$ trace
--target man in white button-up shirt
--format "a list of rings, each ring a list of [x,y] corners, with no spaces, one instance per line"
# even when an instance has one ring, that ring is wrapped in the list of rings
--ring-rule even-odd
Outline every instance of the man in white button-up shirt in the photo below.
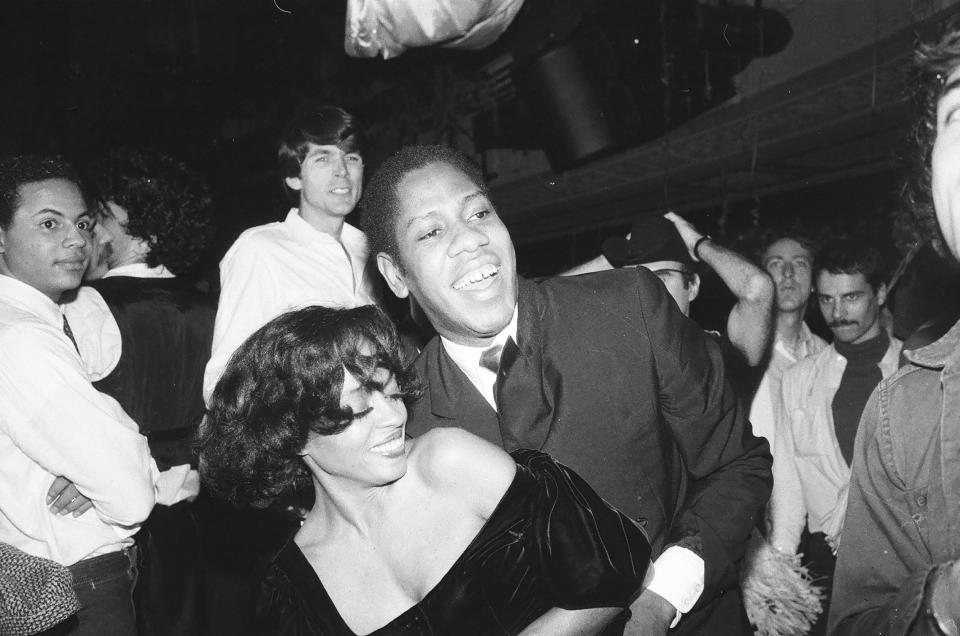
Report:
[[[375,302],[372,280],[367,271],[367,242],[364,233],[344,221],[356,205],[362,191],[364,137],[356,119],[341,108],[321,106],[303,112],[289,124],[278,151],[279,166],[285,189],[299,207],[290,210],[285,220],[248,229],[234,243],[220,263],[221,290],[213,338],[212,354],[204,376],[204,398],[208,401],[231,355],[246,338],[273,318],[291,309],[312,305],[350,308]]]
[[[81,606],[72,634],[134,634],[135,625],[130,596],[137,572],[132,537],[155,504],[157,471],[144,437],[116,401],[96,391],[91,384],[58,303],[63,292],[78,287],[87,264],[93,220],[70,167],[55,159],[17,157],[0,162],[0,351],[0,489],[0,540],[35,556],[46,558],[70,567]],[[67,481],[71,484],[52,503],[48,494]]]
[[[755,434],[766,438],[773,449],[775,438],[775,420],[780,408],[781,384],[784,372],[800,360],[818,353],[827,347],[827,343],[811,331],[804,321],[808,301],[813,289],[813,245],[801,235],[788,233],[780,236],[768,244],[761,255],[761,264],[771,276],[776,287],[775,328],[774,339],[767,366],[756,390],[750,408],[750,420]]]
[[[886,300],[886,287],[880,253],[858,240],[835,241],[821,249],[816,258],[816,297],[822,313],[835,338],[834,343],[815,356],[808,357],[788,369],[783,375],[781,404],[774,437],[773,490],[770,502],[770,541],[777,550],[790,555],[803,551],[803,562],[829,594],[835,561],[833,554],[840,536],[846,507],[853,443],[863,409],[874,386],[897,370],[902,342],[889,336],[880,324],[880,308]],[[812,633],[825,634],[826,610]],[[802,541],[805,526],[810,532]]]

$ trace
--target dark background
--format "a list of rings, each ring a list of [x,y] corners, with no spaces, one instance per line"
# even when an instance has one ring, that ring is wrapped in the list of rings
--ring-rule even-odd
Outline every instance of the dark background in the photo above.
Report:
[[[341,105],[361,116],[374,145],[366,159],[368,177],[385,156],[405,143],[455,143],[485,163],[491,149],[545,150],[550,164],[542,183],[575,179],[597,164],[617,169],[616,159],[699,117],[737,96],[733,77],[755,59],[776,55],[795,38],[788,16],[757,3],[542,0],[528,0],[507,32],[489,49],[473,52],[431,48],[409,51],[392,60],[348,58],[343,51],[345,3],[339,0],[230,1],[226,0],[34,1],[0,6],[0,83],[0,146],[4,152],[59,152],[83,162],[116,145],[148,145],[184,160],[209,180],[215,193],[219,234],[203,265],[203,275],[216,284],[216,262],[239,232],[252,225],[283,218],[287,208],[274,168],[277,135],[285,119],[307,98]],[[904,125],[906,109],[870,112],[870,134],[882,128],[885,146],[873,141],[865,153],[879,156],[873,167],[814,173],[823,158],[774,166],[783,175],[792,170],[790,183],[759,188],[755,179],[739,189],[725,181],[705,196],[683,198],[692,190],[680,177],[613,199],[599,180],[582,199],[556,207],[517,208],[514,186],[490,173],[494,201],[505,200],[502,211],[517,243],[520,272],[545,276],[597,255],[604,238],[629,232],[630,215],[646,207],[674,208],[725,244],[751,253],[764,231],[801,225],[823,238],[850,235],[879,243],[895,265],[910,238],[893,234],[902,178],[892,142]],[[928,255],[923,270],[903,278],[914,286],[908,300],[896,297],[904,331],[938,308],[960,305],[943,280],[955,276],[947,263]],[[576,120],[560,131],[544,129],[551,117],[564,116],[563,94],[589,93],[598,105],[609,134],[587,139],[587,150],[578,154]],[[694,306],[703,322],[716,326],[731,298],[707,272],[703,299]],[[908,50],[915,36],[907,32],[899,39],[877,43],[867,57],[877,66],[879,50]],[[548,53],[571,50],[578,66],[545,68]],[[748,176],[758,176],[766,166],[753,150]],[[829,136],[817,131],[825,157],[835,145]],[[565,135],[574,141],[572,151],[550,146]],[[544,73],[558,77],[544,90]],[[543,94],[554,90],[561,96],[550,101]]]

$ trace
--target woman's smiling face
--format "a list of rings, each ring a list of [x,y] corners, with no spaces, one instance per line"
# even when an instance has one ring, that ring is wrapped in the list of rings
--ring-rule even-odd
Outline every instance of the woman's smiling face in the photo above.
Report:
[[[353,412],[351,423],[343,430],[333,435],[320,435],[311,433],[302,454],[311,458],[324,473],[370,486],[378,486],[392,483],[406,473],[406,459],[405,428],[407,412],[396,378],[386,369],[378,368],[374,375],[374,382],[383,388],[367,388],[345,369],[340,401],[340,406]]]

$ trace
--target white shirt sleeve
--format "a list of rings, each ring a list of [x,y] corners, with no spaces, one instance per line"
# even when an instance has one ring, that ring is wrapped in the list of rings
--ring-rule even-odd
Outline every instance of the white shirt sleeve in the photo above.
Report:
[[[795,459],[796,455],[794,431],[795,427],[791,417],[794,407],[794,400],[791,394],[791,388],[795,382],[794,375],[789,370],[784,376],[781,388],[782,397],[775,422],[776,429],[773,453],[773,484],[770,502],[770,542],[777,550],[791,555],[796,553],[806,519],[806,509],[802,483]]]
[[[62,476],[74,483],[78,490],[92,502],[94,510],[105,523],[124,526],[136,525],[147,517],[154,506],[159,473],[144,437],[116,401],[93,388],[76,352],[68,341],[52,327],[48,330],[29,325],[21,328],[15,326],[5,330],[0,346],[0,393],[4,401],[0,426],[22,452],[55,476]]]
[[[657,594],[672,604],[678,610],[671,624],[672,629],[679,621],[681,616],[690,611],[698,600],[704,588],[705,566],[702,558],[690,550],[679,546],[671,546],[665,550],[651,566],[653,574],[648,576],[647,589]]]
[[[213,334],[211,356],[204,373],[203,390],[204,401],[208,406],[213,391],[233,353],[251,334],[282,312],[284,308],[279,306],[280,299],[277,292],[277,285],[267,267],[268,258],[262,258],[254,244],[248,242],[233,246],[220,264],[221,289]]]

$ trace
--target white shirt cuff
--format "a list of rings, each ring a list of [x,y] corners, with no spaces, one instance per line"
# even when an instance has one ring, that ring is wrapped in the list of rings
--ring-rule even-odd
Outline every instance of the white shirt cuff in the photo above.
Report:
[[[199,473],[190,467],[189,463],[172,467],[167,470],[160,472],[157,483],[156,502],[163,505],[172,505],[180,501],[195,499],[199,492]]]
[[[702,558],[690,550],[679,546],[671,546],[665,550],[651,566],[653,572],[652,576],[648,573],[649,584],[645,587],[668,601],[677,609],[677,613],[670,627],[675,627],[683,614],[687,613],[699,599],[704,587],[704,562]]]

